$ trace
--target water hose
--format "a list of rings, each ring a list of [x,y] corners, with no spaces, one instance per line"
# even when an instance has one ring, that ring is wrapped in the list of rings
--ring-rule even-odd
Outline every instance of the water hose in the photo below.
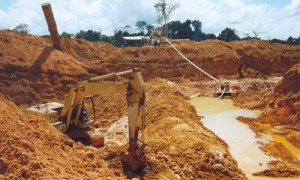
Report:
[[[199,67],[190,60],[179,51],[166,37],[163,37],[173,48],[177,53],[187,61],[193,66],[200,71],[206,75],[210,78],[216,81],[216,82],[222,84],[220,85],[224,85],[224,83],[223,83],[219,80],[214,77]],[[218,98],[218,100],[223,96],[226,90],[225,87],[222,93]]]

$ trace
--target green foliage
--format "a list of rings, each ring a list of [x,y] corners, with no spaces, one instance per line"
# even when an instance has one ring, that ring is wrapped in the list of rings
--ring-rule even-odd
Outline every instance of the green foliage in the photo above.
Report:
[[[135,26],[136,26],[139,31],[144,32],[144,31],[146,28],[147,23],[144,21],[137,21]]]
[[[125,29],[131,28],[131,26],[129,25],[125,25],[124,28]]]
[[[71,34],[64,32],[59,36],[66,38],[71,38]]]
[[[278,39],[274,38],[274,39],[269,40],[274,43],[280,43],[285,44],[285,41]]]
[[[149,35],[154,32],[154,26],[150,24],[147,24],[146,27],[147,32],[146,35]]]
[[[214,34],[203,34],[204,36],[203,35],[203,40],[212,39],[217,39],[216,35]]]
[[[193,20],[192,23],[193,29],[194,27],[193,38],[194,40],[199,41],[202,34],[203,34],[201,30],[202,26],[202,23],[198,20]]]
[[[30,30],[29,27],[29,25],[21,23],[13,29],[14,31],[20,33],[24,34],[28,34]]]
[[[178,32],[178,36],[182,38],[183,39],[191,39],[193,32],[192,33],[191,22],[192,24],[191,20],[187,20],[183,23],[182,24],[182,25]]]
[[[169,28],[169,37],[175,39],[189,39],[198,41],[201,40],[208,39],[205,37],[205,33],[203,33],[201,29],[202,25],[202,24],[199,20],[195,20],[191,21],[192,20],[186,20],[186,21],[182,23],[179,21],[172,21],[168,24]],[[211,38],[213,37],[208,37]],[[193,30],[192,28],[193,26]]]
[[[290,36],[287,40],[286,43],[286,44],[293,45],[300,45],[300,37],[296,38],[294,38]]]
[[[90,30],[86,31],[80,30],[77,34],[76,32],[75,38],[79,38],[84,39],[91,41],[102,41],[107,42],[113,44],[114,44],[115,40],[114,37],[110,36],[103,35],[101,32],[97,31]],[[62,36],[64,37],[66,35],[68,37],[72,35],[67,33],[62,33],[61,37]]]
[[[235,30],[227,27],[216,37],[216,35],[211,33],[205,34],[207,33],[202,32],[202,23],[198,20],[187,20],[182,23],[179,21],[172,21],[167,24],[168,28],[168,37],[175,39],[188,39],[192,40],[199,41],[210,39],[217,39],[229,42],[229,41],[240,40],[260,40],[260,37],[258,37],[258,33],[253,30],[252,35],[246,33],[244,38],[241,38],[237,35]],[[104,35],[100,32],[95,31],[91,30],[86,31],[80,30],[80,32],[76,33],[76,38],[83,38],[92,41],[104,41],[109,43],[115,46],[122,47],[122,37],[127,36],[139,36],[150,35],[154,30],[154,25],[149,24],[145,21],[137,21],[135,25],[141,31],[137,33],[130,33],[125,29],[131,28],[131,25],[126,25],[123,29],[126,31],[119,30],[115,30],[113,36],[108,36]],[[300,45],[300,37],[298,38],[289,37],[286,41],[284,40],[276,39],[268,40],[276,43],[281,43],[293,45]],[[139,46],[141,42],[135,41],[126,41],[126,46]],[[68,38],[72,35],[71,34],[64,32],[60,36]],[[166,29],[165,25],[161,28]]]
[[[76,34],[76,38],[81,38],[91,41],[100,41],[100,39],[101,33],[96,31],[90,30],[86,31],[80,30],[80,32]]]
[[[221,40],[229,42],[231,41],[238,40],[241,38],[235,33],[237,32],[233,29],[231,29],[227,27],[228,28],[226,28],[219,34],[218,39]]]
[[[284,40],[276,39],[276,38],[269,40],[270,42],[277,43],[285,44],[294,45],[300,45],[300,37],[296,38],[294,38],[290,36],[286,41]]]

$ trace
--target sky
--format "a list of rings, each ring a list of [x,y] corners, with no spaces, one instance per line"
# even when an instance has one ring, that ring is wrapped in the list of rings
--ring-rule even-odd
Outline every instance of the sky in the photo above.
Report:
[[[106,35],[112,35],[116,29],[123,30],[126,25],[132,26],[128,31],[133,32],[137,32],[135,25],[136,21],[143,20],[150,24],[156,25],[157,15],[153,5],[159,0],[47,0],[0,0],[0,29],[14,29],[18,24],[23,23],[28,24],[30,29],[30,33],[36,35],[44,35],[49,34],[48,29],[41,6],[42,3],[47,2],[51,3],[52,8],[57,25],[59,33],[66,32],[75,34],[81,30],[89,30],[100,31]],[[275,38],[285,40],[290,36],[295,37],[300,37],[300,0],[166,0],[168,3],[175,2],[181,6],[171,14],[170,20],[179,20],[182,22],[188,19],[193,20],[198,20],[202,22],[202,31],[205,33],[213,33],[217,35],[227,27],[234,29],[241,38],[247,34],[254,36],[253,32],[257,32],[258,36],[264,39],[271,39]]]

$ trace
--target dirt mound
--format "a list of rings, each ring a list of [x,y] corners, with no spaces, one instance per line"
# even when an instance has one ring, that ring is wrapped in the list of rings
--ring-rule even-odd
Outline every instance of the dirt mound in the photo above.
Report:
[[[51,100],[63,99],[63,95],[67,92],[71,85],[88,76],[84,63],[82,63],[71,56],[65,53],[60,52],[53,48],[49,39],[28,35],[19,34],[11,31],[0,31],[0,80],[1,88],[0,93],[7,95],[9,95],[10,99],[18,105],[25,104],[34,104]]]
[[[22,178],[39,179],[84,179],[82,178],[91,179],[109,177],[115,177],[114,173],[115,173],[114,169],[109,169],[108,166],[113,164],[103,160],[109,157],[109,152],[104,150],[87,147],[77,142],[75,142],[52,127],[49,124],[45,119],[38,119],[32,116],[28,116],[13,103],[9,101],[1,95],[0,98],[0,109],[1,113],[0,118],[1,127],[0,131],[1,135],[0,140],[0,179],[18,179]]]
[[[213,133],[207,129],[201,124],[193,106],[186,101],[183,95],[176,90],[176,84],[162,79],[156,79],[149,82],[146,87],[147,97],[147,110],[146,114],[147,120],[147,127],[145,131],[145,140],[148,145],[147,154],[149,161],[149,169],[151,173],[145,176],[151,178],[159,177],[159,175],[164,173],[176,175],[187,178],[193,179],[198,178],[213,179],[217,178],[226,179],[245,179],[243,173],[237,168],[237,164],[228,151],[228,146],[219,138]]]
[[[283,79],[280,81],[275,89],[275,91],[283,93],[286,93],[290,91],[297,93],[296,92],[300,91],[300,63],[294,66],[288,71],[284,74]]]

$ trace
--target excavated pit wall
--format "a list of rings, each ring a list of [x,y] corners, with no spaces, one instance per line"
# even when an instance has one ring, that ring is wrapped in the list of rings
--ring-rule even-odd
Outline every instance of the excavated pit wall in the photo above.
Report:
[[[216,40],[211,40],[199,42],[189,41],[177,41],[173,43],[185,56],[212,75],[217,76],[223,76],[240,77],[240,67],[248,67],[259,71],[266,75],[275,74],[282,74],[295,64],[299,62],[300,58],[299,50],[300,46],[293,46],[274,43],[266,41],[237,41],[228,43]],[[102,68],[90,70],[101,73],[104,70],[108,70],[112,69],[116,71],[134,67],[140,67],[143,73],[146,78],[159,77],[167,78],[174,77],[180,77],[184,75],[186,77],[202,77],[202,74],[188,63],[170,46],[162,46],[158,48],[151,47],[123,48],[117,48],[101,43],[97,43],[93,46],[84,40],[75,40],[64,39],[63,44],[67,45],[66,51],[74,56],[86,61],[90,61],[97,66]],[[77,52],[79,45],[86,47],[88,53]],[[104,50],[104,52],[99,52]]]
[[[201,79],[206,77],[185,61],[176,52],[171,46],[162,46],[158,48],[150,47],[124,48],[116,48],[107,43],[95,42],[91,42],[80,39],[62,39],[62,44],[64,49],[64,53],[54,49],[49,38],[45,38],[29,35],[25,35],[6,30],[0,30],[0,83],[2,87],[0,93],[7,95],[18,105],[23,105],[34,104],[51,100],[62,100],[68,89],[77,82],[88,78],[88,77],[126,70],[136,67],[140,68],[146,80],[154,77],[171,78],[183,76],[187,78]],[[240,68],[245,66],[256,70],[268,75],[274,73],[281,74],[295,64],[300,61],[299,46],[292,46],[273,43],[265,41],[238,41],[229,43],[216,40],[197,42],[184,40],[175,42],[174,45],[193,62],[206,71],[214,76],[233,77],[241,77]],[[26,94],[25,98],[21,94]]]

